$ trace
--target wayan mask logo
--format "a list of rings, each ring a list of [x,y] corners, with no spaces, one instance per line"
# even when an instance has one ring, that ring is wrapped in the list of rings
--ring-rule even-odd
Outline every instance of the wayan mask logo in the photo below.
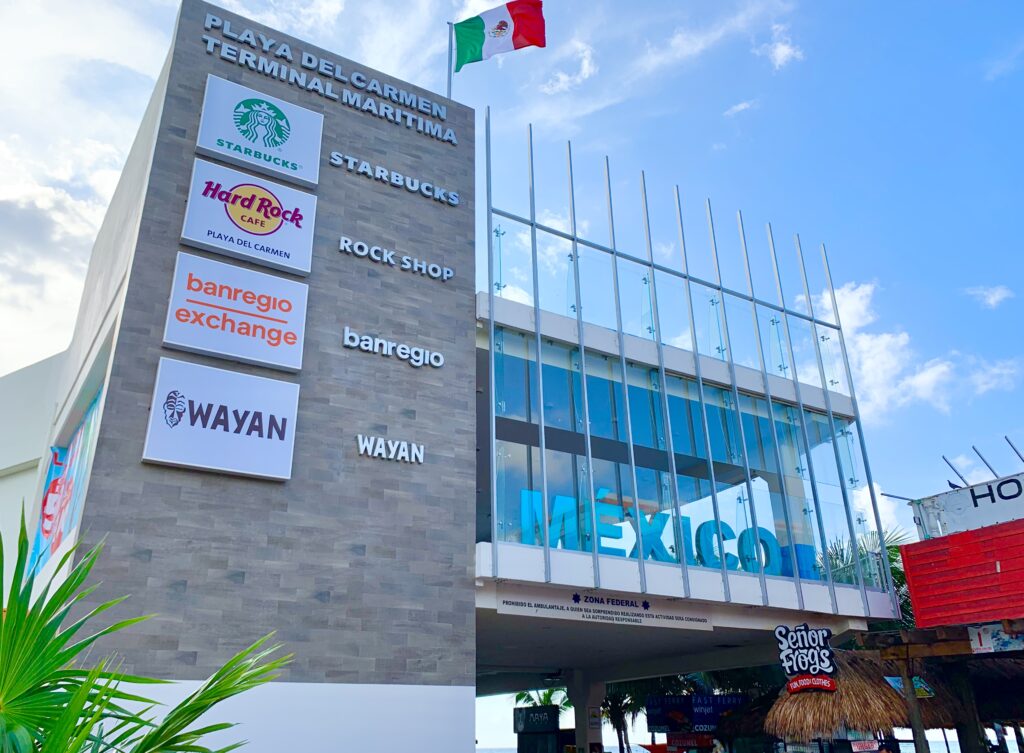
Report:
[[[172,428],[178,425],[181,421],[186,408],[186,401],[184,396],[177,390],[172,390],[168,394],[163,405],[164,417],[168,426]]]
[[[274,105],[262,99],[245,99],[236,105],[233,113],[234,123],[239,133],[252,143],[267,147],[279,147],[287,141],[290,135],[290,123],[282,111]]]

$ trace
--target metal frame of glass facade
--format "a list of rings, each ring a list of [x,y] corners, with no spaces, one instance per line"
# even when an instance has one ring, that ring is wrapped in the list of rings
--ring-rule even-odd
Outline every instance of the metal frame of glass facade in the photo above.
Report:
[[[568,230],[556,228],[537,220],[533,127],[528,132],[529,217],[493,205],[490,109],[485,119],[489,411],[491,534],[491,573],[496,577],[516,577],[500,571],[498,542],[505,541],[499,499],[496,327],[502,327],[501,351],[506,347],[504,325],[495,323],[495,304],[504,286],[496,281],[494,244],[495,218],[528,227],[533,332],[518,327],[528,351],[525,370],[528,422],[537,426],[539,451],[539,503],[528,488],[521,491],[521,520],[533,515],[528,544],[544,548],[544,582],[552,582],[552,549],[576,536],[576,551],[591,554],[594,587],[602,588],[602,536],[607,537],[608,487],[595,485],[595,462],[611,467],[616,479],[618,524],[633,529],[633,549],[616,549],[617,556],[635,559],[641,592],[648,592],[648,562],[676,566],[686,598],[691,595],[691,567],[720,571],[725,602],[732,601],[729,572],[743,571],[758,578],[762,604],[769,605],[768,578],[781,577],[795,583],[799,608],[804,609],[803,580],[826,584],[833,613],[839,613],[836,584],[858,589],[867,615],[869,590],[888,590],[894,613],[899,609],[881,539],[882,528],[825,246],[821,253],[833,321],[817,318],[799,237],[794,238],[806,313],[787,304],[770,224],[767,233],[778,301],[756,296],[742,215],[736,213],[746,292],[724,284],[710,202],[705,207],[715,280],[691,275],[678,186],[674,195],[681,270],[654,261],[646,176],[640,175],[640,204],[646,259],[630,254],[617,245],[610,162],[603,158],[609,245],[578,234],[572,143],[566,143]],[[546,409],[553,409],[556,423],[565,384],[552,383],[554,397],[544,392],[550,336],[543,333],[538,233],[567,244],[571,288],[566,307],[575,316],[575,342],[565,341],[569,363],[565,371],[574,419],[553,427]],[[680,280],[684,293],[694,373],[672,373],[671,379],[697,394],[684,404],[694,437],[688,448],[675,447],[669,372],[657,288],[658,277]],[[605,253],[610,259],[617,354],[587,343],[589,322],[585,320],[580,256],[583,251]],[[654,356],[628,363],[620,269],[622,263],[638,265],[648,297]],[[625,447],[620,460],[595,460],[595,446],[608,440],[593,435],[604,423],[592,428],[591,358],[617,360],[618,379],[608,395],[596,394],[604,411],[610,399],[615,438]],[[728,302],[745,302],[751,315],[761,389],[740,388],[727,308]],[[708,381],[698,340],[693,285],[709,295],[718,328],[718,357],[728,368],[728,383],[720,376]],[[853,449],[851,425],[855,431],[868,498],[875,537],[858,538],[853,515],[856,460],[844,465],[840,437]],[[548,445],[557,432],[583,439],[570,464],[573,494],[565,492],[567,472],[562,468],[555,487],[576,519],[552,508],[551,459],[560,454]],[[821,347],[836,332],[848,391],[842,414],[834,413],[833,393],[837,380],[828,380]],[[767,312],[780,344],[781,365],[770,374],[760,311]],[[734,493],[746,524],[739,537],[723,521],[721,492]],[[801,387],[801,375],[816,370],[825,409],[806,407]],[[801,343],[813,342],[812,366],[797,362],[791,320],[814,334]],[[691,531],[691,519],[683,517],[684,504],[707,502],[713,517]],[[639,445],[635,434],[639,394],[654,414]],[[761,536],[770,533],[758,522],[758,505],[773,514],[778,541],[771,547]],[[654,450],[664,455],[666,471],[645,466],[641,484],[638,457]],[[635,389],[631,373],[640,367],[649,375],[645,393]],[[784,378],[792,395],[781,400],[771,381]],[[694,482],[696,491],[682,500],[680,479]],[[824,500],[822,469],[814,464],[823,463],[832,491]],[[644,539],[645,535],[669,536],[670,546]],[[691,470],[686,478],[677,466],[677,457],[684,457]],[[640,499],[645,494],[656,496],[645,503],[655,512],[648,518]],[[874,556],[885,565],[866,569],[867,556]],[[726,450],[712,442],[713,426]],[[726,541],[735,540],[736,555],[727,552]],[[658,528],[652,522],[657,515],[667,516]],[[833,445],[828,462],[822,444]],[[788,435],[785,456],[780,434]],[[823,504],[830,504],[830,516],[823,515]],[[774,477],[774,489],[763,480]],[[873,542],[879,551],[865,551]]]

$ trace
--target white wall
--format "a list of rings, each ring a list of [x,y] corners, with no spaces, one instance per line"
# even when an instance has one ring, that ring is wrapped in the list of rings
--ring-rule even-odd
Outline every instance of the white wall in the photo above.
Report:
[[[65,355],[61,353],[0,378],[0,414],[3,430],[0,434],[0,530],[5,552],[13,554],[16,544],[23,502],[31,536],[39,509],[38,491],[39,475],[49,459],[49,438],[54,417],[56,381]],[[13,569],[12,555],[5,556],[3,583],[7,584]]]

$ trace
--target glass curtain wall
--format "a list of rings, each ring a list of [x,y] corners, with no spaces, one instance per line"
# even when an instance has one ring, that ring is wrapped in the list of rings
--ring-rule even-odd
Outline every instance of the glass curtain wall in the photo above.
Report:
[[[802,409],[797,387],[775,390],[771,404],[748,380],[762,369],[772,377],[825,390],[844,414],[851,395],[837,323],[817,317],[797,293],[772,302],[732,288],[743,281],[738,260],[749,266],[746,245],[731,250],[736,269],[721,282],[717,274],[696,268],[688,278],[680,244],[684,216],[691,238],[703,239],[706,229],[678,198],[654,197],[656,223],[630,223],[629,217],[647,217],[647,195],[618,194],[620,185],[606,172],[607,246],[592,231],[600,210],[593,194],[583,201],[585,219],[574,238],[576,199],[570,173],[567,196],[551,205],[553,186],[545,176],[556,169],[545,159],[539,180],[528,163],[529,186],[537,184],[538,214],[527,217],[490,206],[488,248],[494,262],[485,293],[576,320],[581,346],[493,325],[495,537],[503,542],[565,550],[672,564],[823,582],[877,588],[885,586],[884,547],[869,489],[857,414],[828,416],[816,390],[809,390]],[[669,347],[745,368],[736,389],[724,383],[717,363],[704,370],[704,381],[663,369]],[[658,357],[641,364],[594,348],[587,327],[608,330],[639,347],[629,336],[654,343]],[[806,273],[782,268],[780,287]],[[615,229],[629,248],[616,248]],[[613,184],[617,219],[611,215]]]

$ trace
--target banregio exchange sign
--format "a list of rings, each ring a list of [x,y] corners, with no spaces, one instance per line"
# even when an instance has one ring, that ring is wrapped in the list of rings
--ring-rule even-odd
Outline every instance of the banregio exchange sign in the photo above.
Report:
[[[296,372],[301,369],[308,288],[306,284],[179,252],[175,269],[164,335],[164,344],[170,347]]]
[[[308,275],[311,269],[312,250],[317,200],[315,196],[265,179],[246,174],[198,158],[194,164],[181,240],[188,245],[301,275]]]
[[[291,474],[299,391],[299,385],[161,357],[159,362],[142,460],[148,462],[278,480],[288,480]]]
[[[323,119],[320,114],[215,76],[208,75],[196,149],[200,153],[273,176],[279,176],[308,187],[315,187],[318,182]]]

